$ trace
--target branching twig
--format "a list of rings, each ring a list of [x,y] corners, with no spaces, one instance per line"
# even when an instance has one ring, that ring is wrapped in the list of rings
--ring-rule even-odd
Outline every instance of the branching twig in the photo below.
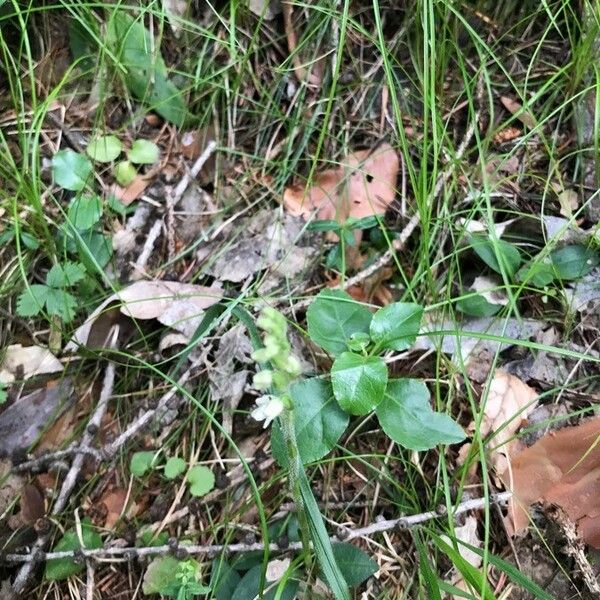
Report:
[[[264,544],[259,542],[250,544],[240,543],[225,545],[194,545],[177,547],[172,544],[152,547],[114,547],[94,549],[84,549],[73,551],[50,552],[45,554],[9,554],[4,557],[5,562],[30,564],[35,561],[56,559],[71,558],[78,556],[100,558],[105,559],[123,557],[127,559],[155,555],[165,555],[171,553],[176,549],[191,555],[202,555],[213,556],[222,553],[244,553],[264,550]],[[338,537],[332,537],[331,541],[336,543],[340,539],[349,540],[368,536],[386,531],[408,529],[426,521],[446,516],[446,509],[377,522],[363,528],[351,529],[344,529],[344,534]],[[488,498],[479,498],[465,501],[458,505],[451,514],[455,516],[471,510],[481,510],[488,504],[505,504],[511,496],[511,492],[505,492],[496,495],[492,495]],[[269,544],[269,550],[275,552],[298,550],[303,546],[300,542],[294,542],[282,548],[275,543]]]

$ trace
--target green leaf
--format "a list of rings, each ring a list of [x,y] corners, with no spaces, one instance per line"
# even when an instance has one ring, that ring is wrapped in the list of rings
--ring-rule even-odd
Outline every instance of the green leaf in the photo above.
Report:
[[[333,220],[317,220],[310,222],[307,226],[307,230],[312,231],[332,231],[336,232],[341,229],[341,225],[337,221]]]
[[[249,570],[239,582],[230,600],[251,600],[259,596],[262,565],[259,564]],[[269,591],[263,595],[263,600],[274,600],[278,597],[278,600],[294,600],[299,586],[299,581],[294,579],[288,579],[281,594],[277,596],[278,583],[274,582],[265,582],[265,589],[269,588]]]
[[[71,321],[75,316],[78,305],[77,301],[73,295],[63,289],[52,288],[48,287],[48,291],[46,299],[46,306],[49,314],[59,316],[61,320],[66,323]]]
[[[416,340],[420,327],[423,314],[423,308],[417,304],[396,302],[380,309],[374,314],[370,326],[371,339],[382,348],[400,351],[408,349]]]
[[[215,600],[230,600],[241,579],[238,573],[223,559],[215,559],[212,564],[211,573],[211,579],[210,586],[213,591]]]
[[[390,438],[402,446],[412,450],[420,451],[427,450],[434,447],[438,444],[447,444],[458,443],[466,437],[461,427],[446,414],[434,412],[431,407],[429,400],[430,396],[429,391],[424,383],[415,379],[392,379],[388,383],[383,401],[377,406],[376,411],[381,427]]]
[[[333,554],[340,569],[349,587],[354,587],[359,585],[379,570],[377,563],[367,554],[361,549],[351,543],[341,542],[332,545]]]
[[[336,600],[350,600],[350,594],[348,586],[334,555],[332,545],[317,503],[314,497],[304,470],[300,470],[300,491],[307,515],[309,529],[314,551],[324,576]]]
[[[294,408],[293,412],[297,445],[301,460],[305,464],[319,460],[331,451],[347,427],[349,419],[348,414],[343,411],[335,400],[330,382],[315,378],[301,381],[289,386]],[[287,454],[280,426],[276,421],[272,430],[272,451],[273,455],[281,466],[287,466]]]
[[[508,277],[513,277],[517,271],[521,263],[521,256],[519,251],[516,247],[505,241],[501,240],[494,241],[485,237],[476,235],[471,237],[471,246],[475,252],[490,268],[499,273],[502,273],[501,263]]]
[[[102,202],[100,197],[96,196],[80,196],[75,198],[69,207],[67,215],[69,220],[74,227],[79,230],[85,230],[89,229],[100,220],[102,213]]]
[[[83,267],[79,264],[71,262],[67,262],[63,264],[55,264],[49,271],[46,276],[46,284],[51,287],[56,288],[61,288],[73,286],[84,278],[85,274]]]
[[[81,572],[85,569],[85,563],[77,563],[73,558],[61,558],[59,559],[51,559],[47,561],[44,575],[47,580],[59,581]],[[93,526],[89,518],[86,518],[81,521],[81,536],[83,543],[83,547],[87,549],[94,549],[102,547],[102,539]],[[70,529],[64,533],[63,537],[57,542],[52,551],[56,552],[77,550],[82,548],[78,535],[75,529]]]
[[[164,118],[179,126],[183,125],[187,117],[187,108],[181,92],[172,82],[168,80],[167,68],[160,54],[156,49],[157,45],[140,19],[134,19],[125,12],[121,10],[113,12],[113,17],[107,25],[107,43],[113,52],[118,57],[120,67],[124,67],[127,71],[123,79],[130,92],[139,100],[145,103]]]
[[[335,355],[339,355],[347,349],[349,340],[354,333],[363,332],[368,334],[372,315],[369,310],[352,299],[350,295],[340,290],[322,290],[308,309],[307,314],[308,332],[311,339],[329,353]]]
[[[571,245],[552,252],[550,256],[558,279],[565,280],[575,280],[580,278],[589,273],[600,262],[600,258],[597,252],[590,248],[580,245]]]
[[[143,579],[142,590],[145,595],[162,593],[164,589],[174,582],[179,583],[176,577],[179,567],[181,561],[169,555],[154,558],[148,565]]]
[[[498,313],[503,305],[490,303],[485,297],[479,294],[473,294],[468,291],[469,295],[456,301],[456,308],[461,312],[468,315],[479,317],[483,317],[492,316]]]
[[[1,382],[0,383],[0,405],[2,405],[8,400],[8,396],[6,384]]]
[[[137,175],[137,171],[130,161],[120,161],[115,167],[114,171],[114,175],[117,182],[121,187],[126,187],[132,183]]]
[[[98,162],[105,163],[112,162],[121,154],[122,148],[122,143],[115,135],[107,135],[98,137],[92,140],[87,147],[86,151],[89,157]]]
[[[99,267],[101,270],[110,260],[113,252],[111,238],[95,231],[89,231],[81,235],[81,240],[76,238],[76,246],[79,259],[89,273],[97,273]]]
[[[360,355],[352,352],[344,352],[334,361],[331,371],[332,384],[335,397],[342,408],[352,415],[364,415],[375,409],[384,397],[388,376],[387,366],[380,357]]]
[[[205,495],[213,489],[215,484],[215,476],[211,469],[203,465],[196,465],[190,469],[187,476],[187,480],[190,484],[190,492],[193,496],[200,497]]]
[[[43,309],[50,289],[47,286],[39,284],[33,284],[21,293],[17,301],[17,314],[23,317],[37,316]]]
[[[521,268],[517,273],[517,280],[520,282],[525,282],[536,286],[542,288],[552,283],[555,276],[552,264],[544,262],[535,261]]]
[[[351,229],[362,229],[360,230],[369,229],[378,226],[382,218],[373,215],[365,217],[359,218],[351,217],[346,220],[345,225]]]
[[[164,469],[164,476],[168,479],[174,479],[180,475],[185,471],[186,465],[186,461],[179,457],[170,457],[166,463]]]
[[[55,183],[65,189],[73,191],[79,191],[83,190],[91,176],[92,172],[92,164],[85,156],[70,149],[60,151],[52,158],[52,169]]]
[[[136,164],[155,164],[159,159],[160,152],[158,146],[154,143],[148,140],[141,139],[133,142],[132,146],[128,153],[127,153],[129,161]]]
[[[152,468],[154,459],[156,454],[154,451],[140,451],[134,453],[131,458],[129,467],[130,471],[134,476],[141,477],[147,473]]]
[[[413,538],[419,555],[419,570],[421,575],[425,581],[428,593],[428,598],[431,600],[442,600],[437,578],[428,558],[426,547],[421,538],[420,532],[416,529],[413,534]]]

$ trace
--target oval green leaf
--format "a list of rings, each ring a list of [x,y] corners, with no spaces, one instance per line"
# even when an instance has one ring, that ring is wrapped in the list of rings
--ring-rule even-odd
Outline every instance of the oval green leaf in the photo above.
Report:
[[[73,191],[79,191],[83,190],[92,173],[92,164],[85,156],[72,150],[68,149],[59,151],[52,159],[52,170],[55,183],[65,189]]]
[[[115,178],[118,184],[123,187],[126,187],[132,183],[136,176],[137,172],[135,168],[130,161],[121,161],[115,166],[114,173]]]
[[[471,240],[471,246],[477,255],[493,270],[501,274],[504,270],[509,277],[513,277],[519,268],[521,261],[521,255],[519,251],[516,247],[505,241],[499,240],[494,241],[488,238],[481,236],[472,236]]]
[[[73,200],[68,210],[68,219],[75,228],[79,230],[86,230],[92,228],[100,219],[102,215],[102,202],[99,196],[79,196]]]
[[[97,162],[106,163],[114,161],[121,154],[122,148],[122,143],[115,135],[107,135],[98,137],[92,140],[86,148],[86,152],[90,158]]]
[[[338,441],[348,425],[349,417],[340,407],[334,397],[331,384],[325,380],[314,378],[301,381],[292,385],[290,391],[294,407],[294,421],[298,452],[303,464],[313,462],[322,458],[330,452]],[[279,423],[273,424],[272,435],[272,453],[280,465],[285,467],[287,463],[287,455],[284,441]]]
[[[394,379],[389,381],[383,401],[377,406],[376,411],[381,427],[390,438],[402,446],[412,450],[421,451],[430,449],[439,444],[447,444],[458,443],[466,437],[461,427],[446,414],[434,412],[431,407],[429,400],[430,396],[429,391],[424,383],[415,379]]]
[[[184,472],[186,465],[186,461],[179,457],[172,457],[167,460],[164,469],[164,474],[167,479],[174,479]]]
[[[353,415],[364,415],[374,410],[384,397],[388,375],[387,367],[380,357],[370,356],[365,356],[350,352],[343,352],[335,361],[331,370],[331,377],[334,394],[337,401],[344,410]]]
[[[600,258],[597,252],[590,248],[580,245],[571,245],[552,252],[550,256],[555,270],[556,276],[562,280],[575,280],[580,278],[589,273],[600,262]]]
[[[396,302],[378,310],[373,317],[370,326],[371,339],[382,348],[401,351],[408,349],[416,340],[420,327],[423,314],[423,309],[419,304]]]
[[[485,297],[479,294],[472,295],[468,291],[469,295],[461,299],[456,302],[456,308],[461,312],[468,315],[478,317],[485,317],[492,316],[499,312],[503,305],[490,303]]]
[[[151,469],[155,455],[155,451],[141,451],[133,454],[130,460],[130,471],[134,476],[141,477]]]
[[[139,139],[135,141],[127,154],[129,161],[136,164],[153,164],[158,161],[160,153],[158,146],[154,143],[148,140]]]
[[[337,356],[348,349],[348,343],[354,333],[368,333],[372,315],[368,309],[354,300],[349,294],[340,290],[322,290],[308,309],[307,314],[308,332],[311,339],[322,348],[332,355]]]
[[[332,544],[333,555],[349,587],[356,587],[362,583],[379,570],[377,563],[366,553],[358,547],[350,543],[344,542]]]

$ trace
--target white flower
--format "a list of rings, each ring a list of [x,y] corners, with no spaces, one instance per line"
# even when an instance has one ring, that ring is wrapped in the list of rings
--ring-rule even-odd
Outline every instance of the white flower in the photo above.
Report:
[[[279,397],[271,395],[263,395],[256,400],[256,407],[251,414],[252,418],[258,421],[264,421],[263,428],[267,428],[274,419],[281,414],[284,408],[284,405],[282,401]]]

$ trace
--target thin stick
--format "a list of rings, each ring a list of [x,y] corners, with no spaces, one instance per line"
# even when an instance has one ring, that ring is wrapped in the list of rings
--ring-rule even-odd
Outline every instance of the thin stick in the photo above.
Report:
[[[5,562],[30,564],[36,561],[69,558],[77,556],[101,558],[111,558],[124,557],[128,559],[145,556],[169,554],[173,552],[175,546],[171,545],[148,547],[116,547],[92,549],[84,549],[73,551],[50,552],[45,554],[9,554],[4,557]],[[446,510],[442,511],[431,511],[411,516],[377,522],[363,528],[347,529],[344,535],[340,536],[344,541],[368,536],[386,531],[408,529],[426,521],[446,516]],[[199,545],[181,546],[176,549],[191,555],[206,555],[213,556],[222,553],[244,553],[264,550],[265,546],[261,543],[238,543],[226,545]],[[451,514],[454,517],[470,510],[481,510],[489,504],[505,504],[512,495],[510,491],[486,497],[468,500],[458,505]],[[299,550],[303,547],[301,542],[294,542],[285,547],[281,547],[274,543],[269,544],[269,551],[276,552]],[[339,537],[333,536],[330,541],[335,542],[339,541]]]
[[[172,199],[173,206],[174,208],[185,192],[192,180],[196,178],[204,165],[214,152],[217,146],[216,141],[212,140],[208,142],[208,143],[203,153],[198,158],[190,170],[186,171],[173,192]]]

